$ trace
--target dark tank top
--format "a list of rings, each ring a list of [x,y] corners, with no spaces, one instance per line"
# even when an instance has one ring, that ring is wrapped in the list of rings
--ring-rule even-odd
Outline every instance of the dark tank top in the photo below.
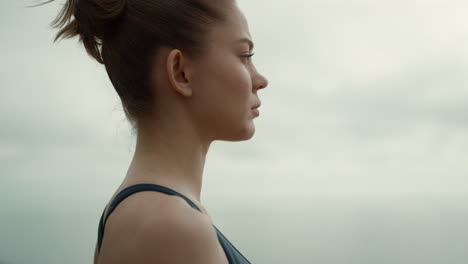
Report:
[[[98,234],[98,242],[97,240],[98,251],[100,251],[101,246],[103,239],[105,225],[109,216],[115,209],[120,202],[130,195],[138,192],[145,191],[153,191],[165,193],[170,195],[174,195],[178,196],[182,198],[193,208],[201,212],[201,210],[189,199],[183,195],[169,188],[160,185],[150,184],[137,184],[128,187],[119,192],[112,201],[109,206],[106,216],[104,216],[105,209],[99,221]],[[218,229],[213,223],[213,225],[217,234],[218,240],[222,247],[225,253],[230,264],[251,264],[230,242]]]

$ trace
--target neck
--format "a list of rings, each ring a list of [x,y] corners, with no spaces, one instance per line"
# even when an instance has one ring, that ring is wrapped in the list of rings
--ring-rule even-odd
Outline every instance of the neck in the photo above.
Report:
[[[180,115],[177,119],[166,117],[167,123],[162,119],[156,121],[151,125],[147,125],[139,129],[137,137],[135,152],[126,176],[124,182],[130,183],[150,183],[163,185],[199,202],[200,200],[203,178],[203,172],[206,157],[211,141],[202,138],[188,119],[180,118]]]

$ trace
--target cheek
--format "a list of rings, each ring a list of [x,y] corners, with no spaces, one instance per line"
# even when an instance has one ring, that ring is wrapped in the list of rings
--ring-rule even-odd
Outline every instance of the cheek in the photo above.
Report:
[[[249,97],[251,92],[251,86],[250,75],[248,69],[245,65],[238,61],[233,62],[224,64],[218,68],[220,72],[218,82],[224,91],[223,92],[228,96],[241,99]]]
[[[244,66],[235,65],[227,68],[223,75],[223,78],[219,80],[220,99],[219,103],[220,103],[219,107],[224,108],[223,110],[227,118],[234,119],[242,119],[241,117],[245,115],[245,111],[248,109],[248,105],[251,104],[250,100],[251,94],[249,82],[249,76]]]
[[[227,58],[223,60],[219,59],[215,60],[204,68],[196,87],[200,90],[197,97],[197,103],[199,110],[203,109],[201,114],[208,119],[215,119],[219,122],[224,123],[222,120],[242,119],[252,102],[251,97],[252,92],[250,75],[247,66],[240,61],[240,58],[235,57],[233,58]]]

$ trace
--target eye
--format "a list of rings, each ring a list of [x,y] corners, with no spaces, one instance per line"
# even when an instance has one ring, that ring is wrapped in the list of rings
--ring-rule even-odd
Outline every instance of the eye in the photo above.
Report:
[[[250,58],[256,53],[252,53],[247,55],[241,56],[245,59],[248,60],[252,59]]]

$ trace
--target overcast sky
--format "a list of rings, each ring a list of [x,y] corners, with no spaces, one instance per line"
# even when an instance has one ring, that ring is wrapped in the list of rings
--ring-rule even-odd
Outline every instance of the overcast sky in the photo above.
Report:
[[[260,197],[274,201],[298,196],[330,195],[334,196],[438,194],[467,194],[468,185],[468,2],[440,0],[335,0],[307,1],[237,0],[248,20],[255,47],[254,63],[259,71],[269,79],[269,87],[258,92],[262,103],[261,116],[255,119],[256,133],[251,140],[243,142],[213,142],[206,162],[202,200],[209,204]],[[60,208],[72,204],[97,215],[126,173],[133,151],[134,144],[118,98],[102,66],[88,57],[76,38],[51,44],[56,31],[47,27],[64,1],[28,9],[23,7],[30,2],[23,1],[3,1],[0,5],[0,59],[0,174],[0,195],[7,212],[18,212],[41,206]]]

